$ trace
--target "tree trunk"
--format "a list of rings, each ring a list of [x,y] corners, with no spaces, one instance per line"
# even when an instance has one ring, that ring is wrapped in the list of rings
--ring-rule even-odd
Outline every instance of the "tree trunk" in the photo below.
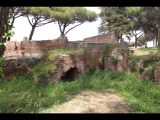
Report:
[[[32,28],[29,36],[29,40],[32,40],[32,37],[35,30],[36,26],[32,26]]]
[[[123,34],[120,34],[120,42],[124,41],[123,40],[122,38]]]
[[[155,46],[156,47],[157,47],[158,35],[158,31],[157,29],[156,35]]]
[[[158,45],[157,48],[158,46],[158,51],[160,51],[160,23],[158,23],[158,36],[157,34],[158,38]]]
[[[63,37],[65,36],[64,31],[63,33],[62,31],[60,36]]]
[[[2,36],[3,36],[5,30],[4,26],[7,22],[8,21],[9,11],[10,7],[0,7],[0,42],[5,42],[5,41]],[[5,46],[4,45],[0,45],[0,57],[2,57],[2,54],[3,56],[5,50]]]
[[[118,42],[119,44],[122,40],[122,34],[118,35]]]
[[[137,48],[137,44],[138,40],[139,39],[135,38],[135,48]]]

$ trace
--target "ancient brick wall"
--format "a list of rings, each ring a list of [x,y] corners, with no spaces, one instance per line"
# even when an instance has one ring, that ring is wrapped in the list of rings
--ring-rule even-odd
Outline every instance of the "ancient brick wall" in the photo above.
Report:
[[[78,41],[68,42],[69,41],[65,38],[61,38],[61,37],[54,40],[49,40],[33,41],[21,41],[23,42],[12,41],[6,42],[6,50],[3,56],[5,59],[6,60],[4,66],[7,73],[11,73],[10,71],[8,72],[8,70],[12,70],[10,69],[8,69],[10,62],[14,62],[15,64],[15,68],[16,68],[18,72],[20,68],[21,71],[21,65],[23,69],[23,67],[32,61],[36,59],[40,59],[44,52],[59,47],[64,47],[68,46],[72,48],[85,47],[86,49],[84,55],[80,55],[83,60],[79,59],[80,58],[76,56],[76,58],[80,60],[76,61],[77,64],[78,74],[77,76],[81,75],[85,70],[87,68],[92,68],[99,69],[103,63],[102,59],[104,50],[105,50],[106,46],[117,42],[117,38],[115,34],[110,34],[112,33],[109,34],[101,35],[88,38],[86,38],[82,41]]]
[[[10,41],[6,42],[6,49],[3,56],[5,59],[16,58],[18,59],[24,57],[38,57],[38,55],[40,55],[45,52],[52,49],[60,47],[65,47],[68,40],[59,38],[59,39],[54,40],[50,40],[34,41],[24,41],[20,42],[14,41]]]
[[[7,41],[6,43],[6,47],[5,51],[3,55],[4,60],[5,60],[3,64],[3,68],[5,77],[14,76],[17,72],[20,73],[19,71],[24,71],[20,69],[25,68],[25,66],[27,66],[33,61],[38,60],[40,60],[44,52],[45,52],[52,49],[60,47],[65,47],[68,40],[65,38],[59,38],[55,40],[51,40],[33,41],[24,41],[20,42],[14,41]],[[23,70],[27,72],[27,70],[25,69]],[[13,64],[14,62],[14,66],[13,68]],[[23,73],[25,72],[21,72]],[[28,69],[27,67],[26,68]]]
[[[60,40],[44,40],[40,41],[22,41],[21,44],[21,49],[26,52],[30,53],[41,52],[45,52],[52,49],[59,47],[64,47],[66,45],[64,41]]]
[[[108,34],[104,34],[100,35],[87,38],[86,37],[83,41],[86,43],[106,43],[110,44],[117,43],[118,37],[116,33],[106,33]]]
[[[102,61],[104,51],[106,47],[107,46],[111,44],[103,43],[87,43],[87,47],[85,51],[86,57],[86,67],[88,68],[97,69],[101,69],[101,66],[103,66],[103,59]]]
[[[68,47],[75,49],[80,48],[78,47],[85,48],[86,46],[86,45],[84,41],[68,41],[67,44]]]

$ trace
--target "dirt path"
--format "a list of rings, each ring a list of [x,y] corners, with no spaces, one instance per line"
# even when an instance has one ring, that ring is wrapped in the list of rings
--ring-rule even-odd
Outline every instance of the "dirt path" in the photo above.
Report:
[[[61,105],[60,105],[53,111],[50,113],[134,113],[134,112],[126,103],[126,102],[113,91],[102,92],[88,91],[84,91],[79,94],[80,95],[75,96],[72,98],[69,99],[71,100],[67,102]]]

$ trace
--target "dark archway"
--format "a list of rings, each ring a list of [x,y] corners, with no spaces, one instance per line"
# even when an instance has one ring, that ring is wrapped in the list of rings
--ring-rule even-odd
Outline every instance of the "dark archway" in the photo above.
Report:
[[[77,68],[71,68],[65,73],[64,74],[61,78],[61,80],[66,81],[70,81],[68,82],[73,81],[76,79],[76,74]]]

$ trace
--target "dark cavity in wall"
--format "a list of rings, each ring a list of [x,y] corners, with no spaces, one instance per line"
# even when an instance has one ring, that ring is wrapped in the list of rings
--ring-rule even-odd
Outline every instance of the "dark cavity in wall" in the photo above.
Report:
[[[61,78],[62,81],[69,81],[70,82],[75,80],[76,78],[76,74],[77,68],[71,68],[65,73],[64,74]]]

